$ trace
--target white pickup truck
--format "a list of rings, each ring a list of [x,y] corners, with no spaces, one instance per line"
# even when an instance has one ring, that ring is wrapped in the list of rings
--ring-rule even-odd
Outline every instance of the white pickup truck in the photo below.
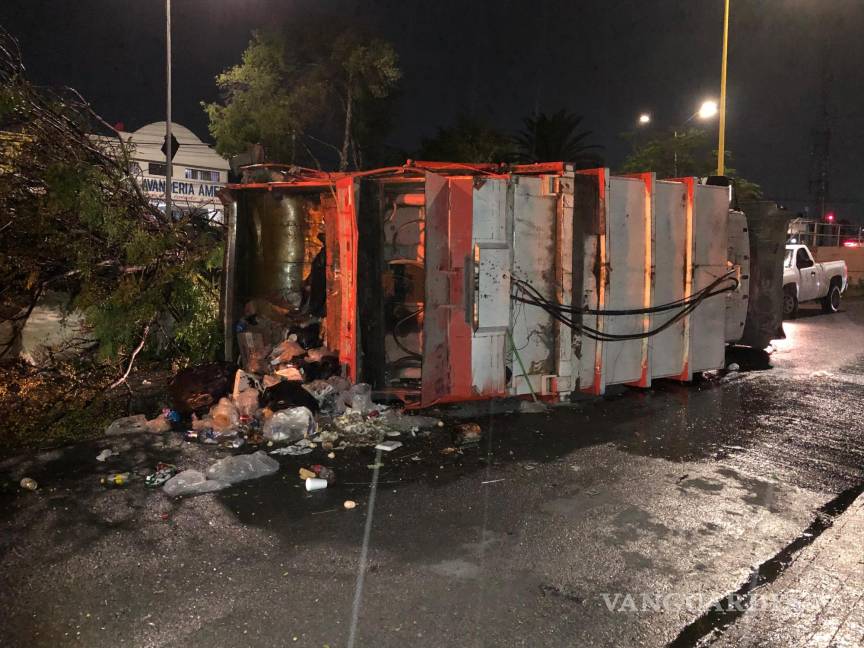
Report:
[[[846,264],[843,260],[817,263],[806,245],[787,245],[784,264],[783,283],[784,298],[783,303],[783,318],[792,318],[796,316],[800,303],[817,300],[821,300],[823,311],[827,313],[838,312],[842,293],[846,290],[848,277]]]

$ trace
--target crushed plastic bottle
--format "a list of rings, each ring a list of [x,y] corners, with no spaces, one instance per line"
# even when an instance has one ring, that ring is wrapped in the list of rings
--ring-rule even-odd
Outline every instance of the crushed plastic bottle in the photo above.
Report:
[[[174,497],[181,495],[190,495],[218,491],[231,485],[225,482],[213,479],[208,479],[202,472],[195,470],[186,470],[179,473],[167,481],[163,487],[163,491],[168,495]]]
[[[311,411],[305,407],[294,407],[276,412],[264,422],[262,429],[264,438],[276,442],[284,441],[291,443],[295,442],[302,438],[314,435],[316,430],[316,424],[315,419]]]
[[[215,480],[230,484],[251,479],[254,479],[275,473],[279,468],[279,463],[260,450],[252,454],[229,456],[214,463],[206,470],[206,475],[209,480]]]

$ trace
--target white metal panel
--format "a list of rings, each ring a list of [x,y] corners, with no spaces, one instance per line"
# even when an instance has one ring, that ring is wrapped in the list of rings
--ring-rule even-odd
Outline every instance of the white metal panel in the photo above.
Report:
[[[639,309],[643,307],[644,289],[646,194],[643,181],[639,179],[620,177],[611,177],[607,228],[609,260],[609,287],[605,310]],[[624,341],[603,342],[603,361],[605,384],[636,382],[642,375],[642,343],[640,339]],[[621,335],[643,332],[643,317],[639,315],[605,316],[605,331]]]
[[[498,178],[476,181],[472,192],[473,296],[473,330],[471,351],[472,371],[472,385],[477,393],[489,395],[506,393],[506,368],[507,332],[510,322],[510,274],[511,252],[507,234],[508,182]]]
[[[727,235],[728,239],[728,248],[727,257],[732,264],[738,268],[737,276],[740,283],[738,289],[727,294],[726,302],[725,339],[727,343],[734,343],[740,340],[743,334],[746,319],[749,294],[750,261],[749,252],[749,235],[746,215],[738,211],[729,211]]]
[[[529,283],[548,299],[556,299],[554,264],[556,196],[544,190],[544,178],[521,176],[513,178],[513,276]],[[528,374],[535,392],[544,391],[543,377],[554,374],[556,369],[554,319],[540,308],[514,302],[512,316],[512,327],[514,343]],[[511,364],[513,377],[510,393],[515,394],[527,394],[531,391],[522,373],[522,369],[514,358]]]
[[[696,184],[694,188],[693,228],[694,292],[699,291],[728,271],[727,254],[728,188]],[[691,355],[690,365],[693,372],[724,367],[725,351],[725,298],[715,296],[704,300],[691,314]]]
[[[687,191],[685,184],[678,182],[660,181],[655,184],[655,202],[654,305],[666,304],[682,299],[684,295]],[[684,324],[683,319],[649,339],[651,350],[651,374],[653,378],[676,376],[680,375],[684,361]],[[673,317],[676,311],[652,315],[651,329],[656,328]]]

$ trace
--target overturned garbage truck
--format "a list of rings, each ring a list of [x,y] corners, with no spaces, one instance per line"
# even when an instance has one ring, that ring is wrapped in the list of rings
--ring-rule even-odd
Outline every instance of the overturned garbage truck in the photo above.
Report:
[[[647,387],[659,377],[688,381],[700,372],[723,367],[725,346],[743,338],[750,299],[750,239],[746,215],[729,208],[729,187],[700,184],[695,178],[660,180],[652,173],[618,176],[606,169],[576,170],[563,163],[508,166],[410,162],[403,166],[351,173],[325,173],[277,165],[247,168],[243,183],[230,185],[224,195],[228,230],[222,304],[226,358],[252,364],[289,336],[307,349],[318,349],[314,366],[282,366],[282,373],[302,380],[319,377],[320,359],[327,354],[345,378],[370,383],[379,394],[390,394],[411,406],[509,396],[561,399],[578,392],[600,395],[613,383]]]

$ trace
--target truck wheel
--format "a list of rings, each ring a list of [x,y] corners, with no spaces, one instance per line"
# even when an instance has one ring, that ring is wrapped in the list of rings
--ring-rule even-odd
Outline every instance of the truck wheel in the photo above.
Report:
[[[796,317],[798,309],[798,300],[796,294],[794,285],[789,285],[784,287],[783,293],[783,319],[793,319]]]
[[[839,311],[841,300],[841,295],[840,286],[836,283],[832,283],[829,289],[828,295],[822,299],[822,310],[826,313],[835,313]]]

